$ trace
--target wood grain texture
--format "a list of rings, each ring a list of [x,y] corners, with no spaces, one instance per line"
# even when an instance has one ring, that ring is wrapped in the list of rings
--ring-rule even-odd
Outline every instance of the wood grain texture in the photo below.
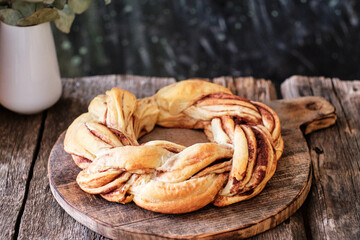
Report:
[[[17,233],[16,229],[18,221],[21,217],[24,199],[26,198],[26,190],[27,184],[30,179],[31,175],[33,161],[36,154],[36,147],[38,143],[42,119],[42,114],[38,114],[29,116],[21,115],[11,112],[0,106],[0,239],[8,239],[16,237]]]
[[[256,79],[252,77],[240,77],[236,78],[228,77],[219,77],[213,79],[213,82],[226,87],[230,89],[232,93],[237,95],[251,100],[258,101],[266,103],[277,99],[277,96],[275,88],[273,84],[270,80],[260,79]]]
[[[293,76],[284,82],[281,88],[284,98],[289,99],[296,98],[302,96],[322,96],[335,106],[338,119],[335,125],[323,131],[316,132],[308,136],[307,139],[310,150],[313,168],[313,186],[306,207],[304,218],[309,228],[310,234],[313,239],[360,239],[360,173],[359,169],[360,163],[360,122],[359,124],[360,114],[359,110],[360,102],[360,81],[341,81],[338,79],[331,79],[320,77],[311,77]]]
[[[158,78],[127,76],[112,75],[110,76],[103,76],[69,79],[63,79],[63,95],[58,103],[53,107],[47,111],[43,135],[38,156],[35,163],[33,174],[30,184],[28,197],[20,224],[19,239],[102,239],[104,238],[78,223],[61,209],[51,194],[47,174],[47,163],[49,154],[52,147],[58,137],[80,113],[87,111],[87,107],[91,99],[96,96],[115,86],[120,87],[136,94],[137,97],[143,97],[153,95],[155,91],[164,86],[176,81],[170,78]],[[28,129],[18,129],[19,135],[21,131],[30,132],[36,132],[29,127]],[[27,144],[32,144],[33,140],[25,137]],[[26,122],[23,126],[27,126]],[[21,155],[23,157],[26,153]]]
[[[300,129],[301,124],[333,112],[333,108],[322,99],[308,98],[290,102],[280,101],[274,102],[270,105],[277,111],[281,119],[286,123],[283,127],[283,134],[286,146],[283,158],[279,162],[277,171],[265,190],[257,198],[223,208],[208,206],[196,212],[179,215],[169,215],[150,212],[137,207],[133,204],[122,205],[107,202],[99,197],[83,193],[74,181],[79,170],[73,162],[70,156],[64,152],[61,138],[55,145],[51,154],[49,164],[49,171],[52,189],[57,200],[74,218],[91,228],[111,238],[122,238],[145,237],[141,233],[150,238],[156,237],[173,237],[190,238],[194,237],[213,238],[246,237],[259,233],[277,225],[294,213],[302,204],[310,188],[310,162],[306,144]],[[315,102],[319,102],[320,108],[316,109],[308,108]],[[296,114],[289,114],[294,107],[298,107]],[[246,212],[245,216],[240,214]]]

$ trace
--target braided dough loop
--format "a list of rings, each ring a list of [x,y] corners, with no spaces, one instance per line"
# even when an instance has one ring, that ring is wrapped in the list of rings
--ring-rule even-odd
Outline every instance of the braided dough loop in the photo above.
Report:
[[[212,202],[215,206],[224,206],[251,198],[260,193],[274,173],[284,146],[280,131],[280,121],[275,112],[266,105],[233,95],[227,88],[211,83],[194,79],[179,82],[160,89],[153,97],[138,99],[132,94],[124,90],[116,88],[94,98],[89,106],[89,111],[79,116],[70,126],[67,131],[64,144],[66,152],[71,154],[75,162],[83,170],[78,174],[77,182],[81,189],[92,194],[99,194],[108,201],[123,203],[133,201],[139,206],[152,211],[167,213],[182,213],[194,211]],[[152,141],[139,145],[137,139],[152,130],[156,124],[165,127],[174,127],[202,129],[211,142],[195,144],[187,147],[166,141]]]

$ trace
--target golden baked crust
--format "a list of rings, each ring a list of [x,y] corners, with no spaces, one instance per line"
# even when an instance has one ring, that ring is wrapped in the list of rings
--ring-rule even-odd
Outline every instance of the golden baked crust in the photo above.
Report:
[[[167,213],[182,213],[194,211],[212,202],[215,206],[224,206],[251,198],[260,193],[274,173],[284,146],[280,131],[280,121],[275,112],[264,104],[252,101],[233,95],[227,88],[200,80],[193,79],[179,82],[160,89],[154,96],[138,100],[132,93],[116,88],[94,98],[89,107],[89,111],[79,116],[68,128],[64,141],[65,150],[72,155],[75,162],[82,169],[77,178],[77,182],[81,189],[92,194],[99,194],[108,201],[127,203],[133,200],[139,206],[152,211]],[[203,129],[211,142],[195,144],[187,148],[169,141],[151,141],[139,146],[137,139],[152,130],[156,124],[165,127],[177,127]]]

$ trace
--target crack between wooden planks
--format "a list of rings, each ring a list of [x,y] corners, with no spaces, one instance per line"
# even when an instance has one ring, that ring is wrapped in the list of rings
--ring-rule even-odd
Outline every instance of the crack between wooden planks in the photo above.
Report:
[[[334,79],[331,79],[332,88],[336,98],[339,103],[341,110],[344,115],[345,120],[346,128],[345,132],[349,131],[351,136],[352,135],[353,137],[352,129],[350,125],[349,119],[346,114],[345,110],[342,104],[341,100],[339,96],[336,87],[335,89]],[[354,140],[358,149],[360,149],[360,145],[357,138],[355,136]],[[345,137],[345,140],[348,141],[347,137]],[[360,169],[359,165],[358,167],[358,171]],[[357,160],[356,163],[358,163]]]
[[[326,202],[324,202],[325,206],[324,210],[321,205],[322,204],[320,204],[322,220],[323,220],[322,223],[323,231],[326,237],[326,239],[330,239],[328,235],[328,231],[326,229],[326,225],[325,227],[324,221],[329,215],[328,210],[328,206],[325,205],[327,205]],[[316,181],[315,186],[318,190],[318,194],[322,196],[323,196],[324,200],[326,198],[325,195],[325,191],[323,185],[321,184],[320,177],[320,172],[318,172],[318,178]],[[323,151],[321,148],[321,151],[315,150],[318,149],[316,146],[314,150],[316,154],[316,161],[318,171],[320,168],[320,156],[325,153]],[[323,212],[325,211],[326,213],[326,217],[323,216]],[[316,183],[319,183],[319,186],[316,185]],[[314,178],[315,176],[315,170],[314,172]]]
[[[317,192],[318,195],[323,197],[324,199],[325,197],[325,191],[321,183],[320,178],[320,173],[317,171],[320,169],[319,164],[320,160],[320,156],[324,154],[324,153],[323,149],[315,146],[313,149],[314,150],[316,155],[315,159],[312,158],[311,151],[309,136],[305,138],[308,146],[309,151],[309,155],[310,157],[313,170],[313,178],[314,180],[312,186],[312,190]],[[325,218],[323,213],[326,212],[326,216],[329,216],[327,209],[328,209],[326,205],[324,210],[323,206],[322,208],[321,202],[319,205],[321,213],[322,223],[322,229],[323,233],[326,237],[326,239],[329,239],[328,233],[324,224],[324,220]],[[304,225],[305,223],[310,221],[305,221],[309,219],[310,219],[309,215],[307,211],[306,211],[302,214],[304,214]],[[313,239],[313,237],[311,233],[311,227],[309,224],[309,239]],[[314,166],[316,163],[316,169]]]
[[[342,113],[343,112],[345,120],[346,125],[346,129],[350,132],[351,135],[352,133],[352,131],[350,126],[349,121],[343,106],[341,102],[341,101],[340,97],[339,97],[336,89],[334,83],[334,79],[331,79],[331,83],[332,89],[336,98],[339,103]]]
[[[305,127],[303,124],[300,128],[307,146],[308,150],[308,154],[310,159],[311,169],[311,176],[310,176],[313,180],[312,185],[309,191],[309,195],[308,195],[306,200],[303,205],[306,205],[306,207],[302,213],[302,219],[305,232],[305,233],[307,240],[312,240],[313,238],[312,234],[311,227],[308,220],[309,218],[308,210],[307,205],[309,204],[310,198],[309,196],[314,189],[314,181],[316,185],[315,169],[313,160],[311,155],[311,151],[309,136],[305,134]],[[313,97],[314,93],[312,88],[310,87],[310,90]],[[315,149],[317,156],[318,158],[318,151]],[[308,83],[311,87],[310,79]],[[321,155],[324,152],[322,151]]]
[[[308,83],[310,88],[311,96],[316,96],[314,93],[312,86],[313,85],[311,80],[312,79],[308,78]]]
[[[309,200],[310,202],[310,198],[309,195],[303,205],[302,219],[306,237],[307,240],[313,240],[313,237],[311,231],[311,226],[307,220],[310,218],[307,209],[308,211]],[[311,162],[311,167],[312,169],[311,174],[311,178],[314,179],[315,179],[314,172],[314,168],[312,160]],[[311,195],[311,191],[313,191],[313,183],[310,189],[309,194],[310,195]]]
[[[21,206],[15,223],[13,239],[17,239],[19,233],[21,221],[25,208],[29,192],[30,184],[31,180],[32,180],[35,163],[38,156],[42,139],[44,130],[45,121],[47,114],[47,110],[45,110],[42,114],[41,124],[40,127],[37,139],[37,143],[32,157],[32,161],[29,169],[28,176],[25,187],[25,191],[23,201]]]

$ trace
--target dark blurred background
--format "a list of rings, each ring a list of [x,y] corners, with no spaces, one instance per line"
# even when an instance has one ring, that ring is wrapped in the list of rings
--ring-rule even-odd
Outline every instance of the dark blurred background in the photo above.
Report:
[[[345,79],[360,79],[360,29],[359,25],[360,9],[360,1],[350,0],[299,0],[295,1],[287,0],[243,0],[239,1],[181,0],[113,0],[110,5],[105,5],[103,0],[93,0],[89,9],[84,13],[76,17],[70,34],[64,34],[53,28],[62,77],[111,74],[127,74],[169,77],[174,77],[179,80],[194,77],[215,77],[224,75],[235,76],[252,76],[274,80],[277,86],[286,78],[294,74],[311,75],[320,75]]]

